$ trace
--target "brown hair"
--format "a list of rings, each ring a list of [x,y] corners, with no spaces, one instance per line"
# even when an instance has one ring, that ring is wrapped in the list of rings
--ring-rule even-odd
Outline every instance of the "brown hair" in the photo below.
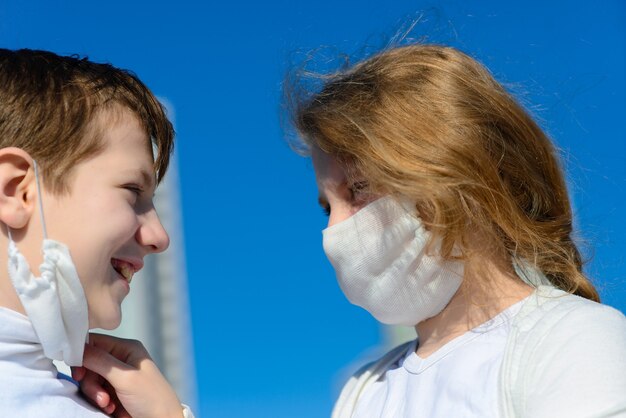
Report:
[[[513,261],[526,261],[537,267],[557,287],[592,300],[599,300],[598,292],[582,272],[582,259],[572,236],[572,215],[567,191],[554,146],[533,119],[481,64],[465,54],[450,47],[415,44],[385,50],[351,67],[323,77],[323,87],[318,91],[302,90],[303,77],[288,80],[285,99],[294,125],[306,147],[314,146],[336,157],[348,170],[367,180],[371,192],[377,194],[399,194],[415,199],[419,213],[425,223],[442,241],[441,253],[444,258],[454,258],[459,247],[462,259],[472,251],[469,237],[478,232]]]
[[[45,185],[57,193],[67,192],[67,178],[74,165],[97,154],[102,148],[101,137],[103,126],[99,126],[96,116],[107,110],[128,109],[136,116],[150,138],[157,152],[154,165],[157,181],[161,181],[166,171],[173,146],[174,131],[163,107],[149,89],[131,72],[116,68],[109,64],[94,63],[85,58],[73,56],[60,56],[50,52],[25,49],[15,50],[0,49],[0,147],[16,146],[29,153],[41,165]]]

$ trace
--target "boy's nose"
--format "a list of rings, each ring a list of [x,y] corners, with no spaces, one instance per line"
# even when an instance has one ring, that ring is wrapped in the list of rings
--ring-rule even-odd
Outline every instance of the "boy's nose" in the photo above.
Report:
[[[137,232],[137,241],[148,250],[149,253],[156,253],[165,251],[169,246],[170,241],[169,236],[162,224],[155,209],[152,209],[144,214],[144,220]]]

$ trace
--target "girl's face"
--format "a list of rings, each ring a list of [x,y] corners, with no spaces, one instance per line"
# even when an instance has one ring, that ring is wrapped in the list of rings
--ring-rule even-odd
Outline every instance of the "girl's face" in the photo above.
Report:
[[[315,172],[319,195],[318,202],[328,216],[328,227],[338,223],[350,217],[371,202],[378,197],[361,192],[366,184],[366,180],[360,180],[353,183],[349,184],[344,168],[339,163],[333,156],[323,152],[315,146],[312,151],[312,159]]]

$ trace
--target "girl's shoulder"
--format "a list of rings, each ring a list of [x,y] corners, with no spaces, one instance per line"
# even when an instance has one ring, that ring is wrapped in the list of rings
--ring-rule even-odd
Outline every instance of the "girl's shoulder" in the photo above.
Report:
[[[550,286],[541,286],[527,299],[512,323],[500,372],[501,416],[508,417],[530,416],[534,418],[545,418],[557,416],[582,417],[626,416],[626,317],[614,308],[576,296]]]
[[[550,286],[539,286],[535,292],[529,297],[520,310],[513,323],[514,334],[524,334],[526,339],[532,337],[542,339],[553,337],[566,338],[579,336],[584,333],[601,334],[608,333],[618,333],[626,335],[626,318],[623,313],[613,308],[563,291]]]
[[[501,370],[501,394],[504,417],[529,416],[540,418],[558,416],[578,417],[599,416],[626,416],[626,317],[614,308],[579,297],[548,286],[541,286],[529,298],[513,321]]]
[[[381,378],[388,369],[407,353],[408,348],[416,343],[413,341],[409,341],[394,348],[377,360],[367,364],[358,370],[348,381],[342,389],[339,397],[334,407],[331,418],[347,418],[351,416],[359,397],[366,387],[370,386],[374,382]]]

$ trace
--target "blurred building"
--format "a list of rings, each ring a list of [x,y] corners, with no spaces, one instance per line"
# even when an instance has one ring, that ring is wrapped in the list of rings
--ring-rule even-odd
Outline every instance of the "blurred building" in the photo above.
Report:
[[[382,325],[382,334],[381,343],[383,347],[383,353],[405,342],[416,339],[416,333],[415,328],[406,326],[394,326]]]
[[[191,406],[193,410],[197,410],[197,396],[192,333],[185,261],[184,241],[179,192],[179,182],[177,162],[174,154],[167,175],[158,188],[155,197],[155,204],[162,223],[170,235],[170,247],[164,253],[146,256],[144,268],[133,277],[130,294],[123,303],[123,319],[119,328],[109,333],[121,337],[141,340],[165,376],[175,389],[181,401]]]

